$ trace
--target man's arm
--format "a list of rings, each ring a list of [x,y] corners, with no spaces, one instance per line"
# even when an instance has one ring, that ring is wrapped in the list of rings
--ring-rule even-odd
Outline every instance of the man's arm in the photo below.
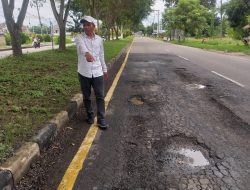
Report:
[[[92,62],[94,61],[94,57],[89,53],[87,48],[81,36],[79,34],[75,39],[75,43],[77,47],[80,54],[83,54],[88,62]]]

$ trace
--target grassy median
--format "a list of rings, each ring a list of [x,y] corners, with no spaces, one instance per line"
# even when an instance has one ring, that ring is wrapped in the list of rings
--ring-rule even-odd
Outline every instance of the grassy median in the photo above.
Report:
[[[229,38],[206,38],[198,39],[190,38],[186,38],[185,41],[178,42],[177,40],[171,41],[171,43],[188,46],[193,47],[201,48],[203,49],[216,50],[226,52],[240,52],[245,54],[250,55],[250,46],[248,46],[244,45],[242,41]]]
[[[39,128],[39,126],[53,117],[58,112],[65,109],[70,99],[75,93],[79,92],[79,84],[76,71],[77,69],[77,56],[75,47],[70,47],[64,52],[56,51],[44,51],[36,53],[26,54],[19,58],[11,57],[0,59],[0,163],[4,161],[7,157],[11,156],[15,149],[19,147],[21,143],[30,139]],[[132,41],[132,37],[116,41],[108,41],[104,43],[105,55],[106,63],[114,57],[129,43]]]

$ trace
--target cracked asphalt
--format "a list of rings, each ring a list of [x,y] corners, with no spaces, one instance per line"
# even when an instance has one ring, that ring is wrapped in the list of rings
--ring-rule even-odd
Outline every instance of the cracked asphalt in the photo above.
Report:
[[[99,131],[93,143],[88,156],[78,176],[73,189],[78,190],[133,190],[243,190],[250,190],[250,126],[243,118],[248,118],[249,113],[241,112],[240,105],[244,102],[244,111],[250,104],[249,95],[250,91],[219,77],[189,61],[184,60],[173,54],[164,52],[165,44],[144,38],[135,38],[127,63],[108,108],[107,113],[107,121],[111,127],[106,131]],[[81,141],[88,127],[84,122],[84,114],[79,114],[75,119],[71,121],[59,137],[56,145],[61,147],[57,155],[53,157],[52,147],[44,157],[44,161],[37,161],[39,167],[35,167],[20,183],[16,189],[56,189],[62,176]],[[193,157],[187,154],[188,150],[193,153],[201,153],[202,159],[197,155]],[[223,102],[236,107],[235,110],[223,104]],[[75,143],[72,151],[70,144]],[[71,132],[65,132],[69,127]],[[196,165],[195,164],[203,159],[204,160]],[[49,165],[53,159],[54,164]]]

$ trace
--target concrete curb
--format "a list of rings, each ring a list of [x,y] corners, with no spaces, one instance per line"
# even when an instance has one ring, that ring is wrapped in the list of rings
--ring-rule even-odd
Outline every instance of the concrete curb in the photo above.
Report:
[[[15,184],[26,174],[29,169],[31,164],[40,156],[40,152],[45,151],[53,141],[56,136],[61,129],[69,120],[73,118],[77,111],[79,109],[83,102],[82,94],[78,93],[70,101],[67,107],[66,106],[66,111],[62,111],[57,114],[54,118],[47,123],[44,124],[40,127],[41,129],[35,136],[31,138],[30,142],[25,143],[15,152],[13,156],[0,166],[0,190],[9,190],[14,189]],[[114,58],[107,64],[108,68],[111,68],[116,61],[128,50],[129,44],[119,53],[119,55]]]

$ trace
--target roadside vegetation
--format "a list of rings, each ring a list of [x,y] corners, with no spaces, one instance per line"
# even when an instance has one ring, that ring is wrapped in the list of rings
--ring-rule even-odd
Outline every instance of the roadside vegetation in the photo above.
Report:
[[[159,31],[159,26],[157,22],[153,22],[152,25],[145,27],[141,24],[140,29],[144,35],[160,38],[177,44],[207,49],[212,49],[227,52],[241,52],[249,55],[250,43],[250,0],[229,0],[225,1],[207,0],[164,0],[166,7],[162,16],[162,28],[163,30]]]
[[[245,45],[244,45],[242,41],[230,38],[202,38],[198,39],[192,38],[187,38],[183,41],[174,40],[170,42],[172,43],[182,45],[199,48],[204,49],[221,51],[226,52],[239,52],[245,54],[250,55],[250,47]]]
[[[33,136],[36,131],[39,130],[39,126],[53,117],[58,112],[65,109],[70,98],[76,93],[80,92],[79,84],[77,76],[77,56],[75,47],[70,47],[65,51],[60,51],[56,50],[52,51],[45,51],[24,55],[20,57],[8,57],[0,60],[0,163],[12,154],[14,150],[20,146],[21,142],[26,141]],[[105,59],[107,63],[109,61],[114,57],[128,44],[132,41],[132,37],[128,37],[128,38],[121,40],[108,41],[104,43],[105,53]]]

